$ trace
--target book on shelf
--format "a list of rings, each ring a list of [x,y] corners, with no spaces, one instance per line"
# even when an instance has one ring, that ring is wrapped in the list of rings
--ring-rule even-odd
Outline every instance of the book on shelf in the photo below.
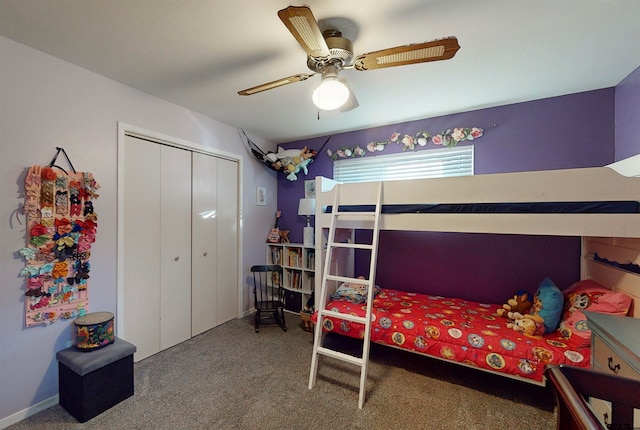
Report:
[[[297,248],[298,249],[289,249],[288,252],[288,260],[289,266],[296,267],[302,267],[301,262],[302,256],[301,249]]]
[[[289,288],[294,289],[302,289],[302,272],[298,270],[293,270],[288,272],[287,276],[288,280],[288,284]]]
[[[315,270],[315,252],[314,250],[310,250],[308,251],[307,252],[307,268],[310,270]]]
[[[271,258],[272,264],[278,265],[282,265],[282,258],[281,249],[277,247],[271,247]]]

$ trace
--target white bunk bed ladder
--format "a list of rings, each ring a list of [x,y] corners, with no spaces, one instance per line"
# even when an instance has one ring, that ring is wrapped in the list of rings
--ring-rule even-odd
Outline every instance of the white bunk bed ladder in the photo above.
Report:
[[[309,383],[309,389],[313,388],[316,382],[318,366],[318,355],[323,355],[359,366],[361,370],[358,407],[362,409],[365,400],[367,372],[369,357],[372,308],[372,300],[375,281],[375,273],[378,250],[378,242],[382,195],[382,182],[379,182],[375,205],[375,210],[371,212],[340,212],[340,189],[338,185],[335,195],[332,208],[320,294],[320,306],[317,315]],[[352,322],[363,324],[365,328],[361,356],[356,356],[331,349],[323,346],[324,335],[322,330],[324,318],[328,316]],[[328,310],[323,307],[328,301],[328,285],[344,282],[353,283],[367,286],[367,301],[365,317],[351,315]],[[365,279],[341,276],[330,274],[333,250],[341,248],[362,249],[371,251],[369,276]],[[352,219],[365,220],[365,226],[371,225],[372,237],[371,243],[335,242],[337,223],[339,219],[347,220]]]

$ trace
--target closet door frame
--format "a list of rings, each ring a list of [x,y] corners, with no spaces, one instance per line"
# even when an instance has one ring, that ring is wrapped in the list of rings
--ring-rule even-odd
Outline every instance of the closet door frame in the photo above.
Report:
[[[121,269],[124,265],[124,233],[122,229],[124,218],[124,179],[125,153],[124,148],[126,135],[158,143],[205,154],[237,162],[238,186],[237,259],[237,284],[238,304],[237,315],[241,317],[243,306],[243,273],[242,269],[243,263],[243,233],[242,229],[243,175],[242,157],[236,154],[209,147],[121,122],[118,122],[118,169],[117,200],[118,204],[117,215],[118,226],[117,231],[117,299],[116,330],[116,336],[126,338],[126,322],[124,318],[124,275]]]

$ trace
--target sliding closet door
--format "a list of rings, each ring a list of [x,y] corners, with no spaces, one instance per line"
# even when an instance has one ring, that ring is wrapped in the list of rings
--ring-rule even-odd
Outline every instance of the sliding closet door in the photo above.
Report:
[[[160,294],[161,300],[160,311],[160,349],[163,350],[191,338],[191,151],[158,144],[161,149],[160,177],[161,191],[159,218],[161,227],[160,260]]]
[[[216,294],[217,286],[216,274],[218,270],[218,233],[219,216],[218,193],[218,158],[198,153],[193,153],[192,160],[193,169],[192,190],[192,228],[193,232],[192,249],[193,256],[192,267],[192,336],[197,335],[216,326],[217,320]]]
[[[120,269],[123,275],[123,320],[125,324],[125,339],[135,344],[137,348],[136,361],[145,358],[160,351],[160,327],[159,323],[160,311],[160,214],[160,145],[140,139],[127,136],[124,147],[124,182],[126,186],[122,201],[123,207],[123,218],[119,227],[123,232],[123,246],[124,258]]]
[[[217,295],[217,325],[238,317],[238,218],[238,197],[239,193],[238,186],[238,162],[220,159],[218,165],[218,240],[218,250]]]

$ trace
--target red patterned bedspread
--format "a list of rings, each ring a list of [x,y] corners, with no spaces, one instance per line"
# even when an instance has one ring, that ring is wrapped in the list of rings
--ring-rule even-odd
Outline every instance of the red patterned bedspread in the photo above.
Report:
[[[494,371],[510,374],[540,382],[543,378],[544,366],[549,363],[564,363],[582,367],[590,366],[590,347],[579,347],[579,341],[565,340],[556,332],[537,338],[525,336],[506,326],[507,320],[497,316],[496,311],[501,305],[479,303],[460,299],[411,293],[382,288],[374,300],[371,341],[401,348]],[[364,338],[364,325],[326,317],[322,325],[325,331],[334,332],[356,338]],[[345,300],[331,301],[326,307],[330,310],[364,316],[367,304],[355,304]]]

